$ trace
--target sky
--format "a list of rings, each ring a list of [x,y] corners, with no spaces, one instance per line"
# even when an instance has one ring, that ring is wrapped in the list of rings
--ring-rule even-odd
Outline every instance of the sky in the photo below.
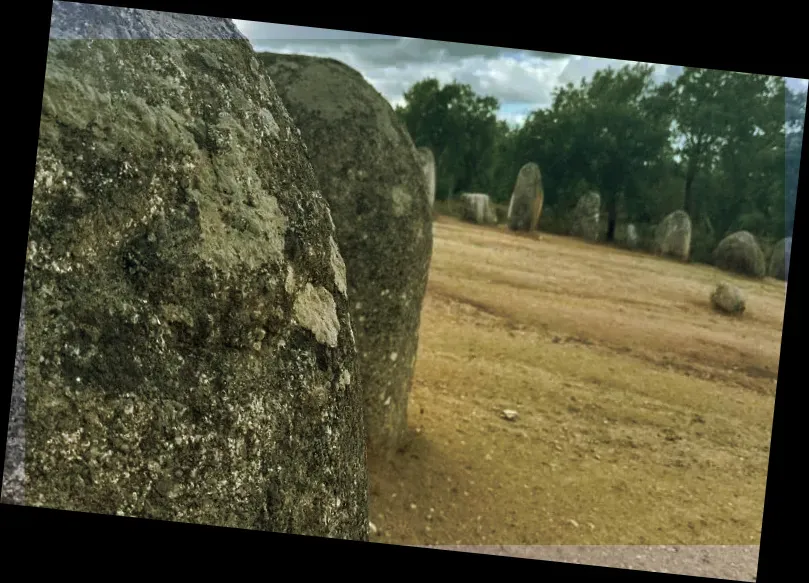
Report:
[[[430,40],[405,38],[365,33],[236,20],[235,24],[250,41],[256,50],[283,53],[297,53],[334,58],[357,70],[383,95],[394,105],[401,104],[404,92],[416,82],[428,77],[436,77],[442,84],[456,81],[470,85],[477,94],[495,96],[501,105],[498,117],[512,124],[521,124],[530,112],[550,105],[554,88],[569,82],[577,83],[583,78],[590,79],[597,70],[609,67],[618,68],[634,62],[611,59],[577,56]],[[682,71],[680,66],[655,64],[655,79],[662,82],[676,78]],[[791,78],[788,83],[792,89],[807,90],[807,80]]]

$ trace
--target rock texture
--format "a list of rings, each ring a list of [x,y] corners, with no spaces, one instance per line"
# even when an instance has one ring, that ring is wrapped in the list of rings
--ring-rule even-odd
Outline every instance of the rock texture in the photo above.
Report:
[[[666,216],[657,227],[655,233],[655,249],[657,253],[661,255],[674,257],[682,260],[687,261],[690,255],[690,251],[692,234],[692,226],[690,218],[686,212],[682,210],[677,210]]]
[[[497,217],[488,195],[477,193],[466,193],[461,195],[460,199],[462,203],[462,218],[467,221],[482,225],[489,224],[497,224]]]
[[[717,246],[713,254],[714,264],[721,269],[759,278],[764,277],[766,268],[766,263],[764,255],[754,236],[746,231],[739,231],[724,238]]]
[[[417,149],[421,159],[423,168],[427,182],[428,191],[427,191],[429,203],[431,207],[434,205],[436,190],[436,168],[434,155],[430,149],[425,147]]]
[[[514,231],[536,231],[542,211],[544,197],[540,168],[534,163],[527,163],[519,171],[511,197],[508,214],[508,224],[510,229]]]
[[[51,22],[50,38],[65,40],[105,39],[110,40],[143,39],[185,40],[222,39],[247,40],[229,20],[214,17],[194,16],[193,27],[188,26],[188,15],[121,7],[109,8],[108,6],[57,1],[53,3]]]
[[[323,192],[329,202],[336,227],[339,247],[345,258],[351,315],[357,336],[360,379],[365,391],[367,423],[371,451],[388,455],[399,446],[407,428],[407,406],[417,349],[421,309],[425,292],[432,249],[432,218],[421,160],[405,127],[400,123],[388,101],[366,82],[360,73],[335,60],[304,56],[261,53],[261,57],[303,136]]]
[[[26,397],[26,503],[58,508],[362,540],[367,540],[367,490],[364,429],[343,263],[335,242],[329,212],[297,131],[251,47],[230,22],[180,15],[165,16],[95,7],[90,31],[105,37],[120,35],[122,14],[143,24],[151,37],[200,38],[220,29],[220,37],[201,40],[50,40],[32,205],[25,289]],[[87,30],[86,6],[54,4],[54,31]]]
[[[581,197],[578,202],[573,213],[573,218],[571,231],[571,235],[593,241],[598,239],[600,227],[600,206],[601,202],[599,193],[591,192]]]
[[[790,258],[791,254],[792,237],[788,237],[778,242],[773,249],[768,266],[768,275],[775,278],[786,281],[788,279]]]
[[[12,391],[9,416],[2,488],[0,496],[0,502],[7,504],[24,504],[25,448],[25,298],[23,294],[21,304],[21,309],[18,330]]]
[[[710,298],[713,306],[717,309],[724,312],[732,314],[742,314],[746,308],[746,299],[744,294],[739,288],[728,283],[723,282],[716,287]]]

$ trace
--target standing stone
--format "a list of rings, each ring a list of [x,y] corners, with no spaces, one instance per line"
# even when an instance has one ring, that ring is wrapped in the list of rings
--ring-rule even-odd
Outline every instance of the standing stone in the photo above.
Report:
[[[487,194],[471,193],[466,193],[461,195],[462,209],[462,218],[467,221],[483,225],[488,224],[492,225],[497,223],[497,218],[496,213],[490,202],[490,198]]]
[[[574,210],[572,224],[571,235],[595,242],[598,238],[600,227],[600,206],[601,202],[599,193],[591,192],[580,198]]]
[[[638,233],[634,224],[629,224],[627,227],[627,244],[630,248],[634,249],[638,247],[639,241]]]
[[[535,231],[537,228],[544,200],[544,196],[540,168],[534,163],[527,163],[520,170],[517,177],[509,205],[508,218],[509,228],[514,231]]]
[[[365,392],[370,452],[388,455],[398,448],[407,429],[407,407],[417,350],[421,308],[426,288],[432,248],[432,219],[421,160],[405,127],[401,124],[389,103],[356,71],[335,60],[305,56],[260,53],[262,59],[303,136],[322,189],[329,202],[336,227],[338,245],[345,258],[351,315],[357,336],[360,380]]]
[[[788,279],[790,257],[791,253],[792,237],[788,237],[778,242],[773,249],[768,268],[768,274],[772,277],[785,281]]]
[[[367,541],[367,487],[361,387],[357,384],[355,354],[342,259],[335,245],[328,209],[295,127],[248,43],[229,21],[116,8],[55,2],[47,65],[31,213],[25,285],[26,503],[39,506]],[[129,36],[151,40],[59,40],[61,31],[73,35],[82,27],[98,37],[112,37],[135,22]]]
[[[765,256],[754,236],[747,231],[739,231],[724,238],[717,246],[713,254],[714,264],[721,269],[759,278],[764,277],[766,268]]]
[[[417,150],[422,162],[423,170],[427,181],[428,191],[427,190],[429,203],[431,207],[434,205],[436,189],[436,172],[435,159],[432,152],[429,148],[423,147]]]
[[[712,305],[718,310],[726,313],[740,315],[746,310],[746,298],[742,291],[737,287],[727,283],[723,282],[716,287],[710,298]]]
[[[656,251],[659,255],[672,256],[687,262],[689,257],[692,234],[692,226],[690,218],[686,212],[682,210],[677,210],[666,216],[657,227],[655,233],[655,247]]]

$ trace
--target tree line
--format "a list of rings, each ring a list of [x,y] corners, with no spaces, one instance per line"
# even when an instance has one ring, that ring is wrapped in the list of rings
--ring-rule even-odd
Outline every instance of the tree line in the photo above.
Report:
[[[634,223],[641,233],[651,233],[653,226],[672,210],[683,209],[691,216],[693,228],[692,248],[694,260],[707,260],[716,243],[730,231],[749,230],[767,246],[792,233],[807,93],[793,93],[781,77],[687,67],[675,81],[655,83],[652,66],[640,64],[599,71],[590,79],[556,88],[550,107],[533,111],[520,127],[512,127],[496,117],[500,104],[495,97],[476,94],[470,86],[455,82],[442,85],[433,77],[415,83],[404,95],[404,105],[395,109],[418,147],[429,147],[436,157],[437,201],[451,200],[464,192],[485,192],[497,203],[507,206],[519,167],[528,162],[536,162],[542,170],[546,206],[539,225],[543,230],[566,232],[572,209],[582,194],[592,190],[601,194],[605,241],[614,242],[628,223]]]

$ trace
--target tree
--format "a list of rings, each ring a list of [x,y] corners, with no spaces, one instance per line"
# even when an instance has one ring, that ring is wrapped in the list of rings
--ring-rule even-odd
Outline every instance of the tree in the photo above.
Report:
[[[435,155],[438,187],[440,198],[446,198],[460,190],[488,190],[492,185],[492,175],[499,138],[504,132],[495,115],[500,105],[494,97],[476,95],[470,86],[454,82],[443,86],[435,79],[426,79],[413,85],[404,95],[405,105],[396,109],[398,114],[405,124],[416,145],[429,147]]]
[[[694,183],[701,171],[714,165],[726,129],[728,108],[727,93],[722,91],[730,73],[723,71],[686,67],[681,76],[677,78],[671,93],[674,117],[673,126],[675,139],[679,144],[677,149],[684,171],[684,188],[683,209],[695,221],[699,210],[694,194]]]
[[[784,132],[784,80],[779,78],[727,71],[687,68],[675,82],[671,100],[674,106],[673,138],[684,179],[683,208],[696,222],[716,225],[718,231],[745,229],[762,236],[769,236],[784,229],[783,178]]]
[[[652,66],[634,65],[617,70],[609,69],[598,71],[589,82],[583,80],[579,86],[570,85],[557,89],[551,109],[536,112],[529,117],[518,139],[523,158],[533,156],[549,177],[550,181],[568,200],[582,188],[593,187],[600,191],[607,213],[607,241],[613,241],[620,206],[631,212],[641,208],[640,202],[646,195],[646,188],[658,177],[668,151],[670,116],[652,82]]]
[[[787,126],[785,140],[785,223],[786,236],[792,236],[797,193],[803,136],[805,121],[807,98],[807,92],[793,92],[787,89],[786,96],[786,118]]]
[[[714,212],[716,220],[725,231],[744,229],[764,238],[782,238],[785,228],[785,107],[786,91],[784,78],[728,72],[723,90],[726,106],[725,122],[716,170],[719,174],[721,190],[713,195],[724,199],[721,212]]]

